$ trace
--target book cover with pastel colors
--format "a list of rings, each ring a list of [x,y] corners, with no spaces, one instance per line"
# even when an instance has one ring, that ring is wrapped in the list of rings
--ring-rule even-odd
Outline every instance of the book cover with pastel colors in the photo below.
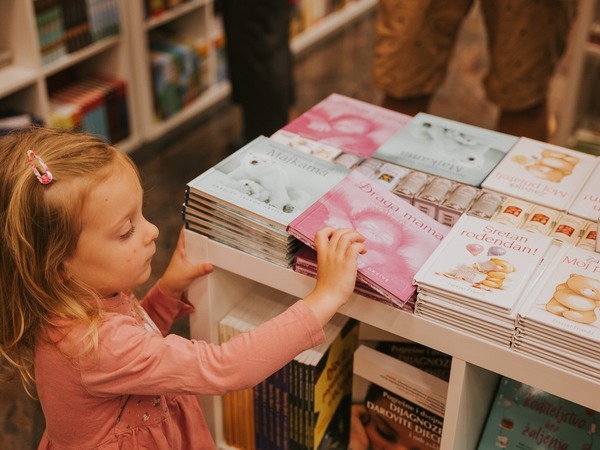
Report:
[[[426,113],[418,113],[409,123],[379,147],[373,157],[426,173],[474,186],[479,186],[492,170],[505,156],[518,139],[514,136],[483,128],[454,121]]]
[[[502,314],[511,311],[523,292],[532,281],[532,277],[542,262],[553,241],[550,237],[526,231],[507,225],[492,222],[464,214],[454,225],[446,237],[415,275],[415,282],[420,290],[446,298],[473,309],[495,312]]]
[[[600,160],[598,160],[593,171],[588,178],[582,188],[567,209],[567,213],[580,217],[597,222],[600,218]]]
[[[585,352],[585,348],[592,346],[596,355],[600,357],[600,304],[600,254],[564,243],[561,250],[553,259],[552,263],[538,284],[538,288],[530,295],[530,300],[519,315],[518,327],[525,329],[536,329],[538,337],[544,334],[554,336],[568,336],[565,346],[569,349],[575,341],[583,346],[572,350]],[[525,338],[520,333],[519,338],[525,341],[530,337]],[[535,333],[530,336],[536,339]],[[561,344],[557,342],[555,347]]]
[[[303,138],[367,158],[371,156],[381,144],[397,132],[410,120],[411,116],[397,112],[359,100],[339,94],[333,93],[300,115],[281,129],[288,133],[293,133]]]
[[[359,256],[358,278],[385,296],[398,307],[402,307],[411,297],[415,290],[413,279],[415,273],[444,238],[449,228],[441,224],[389,191],[383,185],[354,170],[344,179],[291,222],[287,229],[289,233],[308,245],[314,247],[313,239],[317,231],[326,226],[337,228],[354,228],[366,238],[367,253]]]
[[[590,409],[531,386],[506,377],[501,378],[476,450],[491,450],[504,449],[508,450],[545,449],[577,449],[596,450],[600,449],[600,429],[598,425],[600,418],[599,413]]]
[[[522,137],[483,182],[482,187],[499,193],[563,211],[569,206],[589,178],[596,165],[597,157],[593,155],[535,140],[528,138]]]

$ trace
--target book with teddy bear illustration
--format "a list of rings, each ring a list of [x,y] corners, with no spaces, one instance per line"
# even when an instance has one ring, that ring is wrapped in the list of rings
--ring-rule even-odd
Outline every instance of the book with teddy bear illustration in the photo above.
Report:
[[[514,343],[515,350],[524,352],[537,359],[541,359],[570,368],[600,381],[600,322],[598,311],[600,304],[600,254],[564,243],[559,252],[554,256],[550,265],[518,315]]]
[[[426,113],[417,113],[409,123],[388,140],[374,153],[373,157],[416,170],[474,186],[479,186],[482,182],[519,139],[515,136],[484,128],[465,124]]]
[[[357,171],[352,171],[349,175],[292,221],[288,227],[289,232],[307,245],[314,246],[313,239],[316,231],[326,226],[337,228],[354,228],[364,236],[367,252],[358,258],[358,279],[375,289],[396,306],[401,307],[410,299],[415,291],[413,277],[417,270],[440,243],[448,231],[448,227],[436,221],[409,203],[401,199],[376,181]]]
[[[415,275],[415,283],[418,287],[415,313],[437,322],[509,347],[514,333],[514,321],[519,307],[547,264],[549,252],[557,248],[550,237],[522,230],[509,225],[491,222],[474,216],[463,215],[455,224],[440,245]]]
[[[505,157],[488,176],[482,184],[483,188],[505,195],[563,211],[569,206],[590,176],[596,164],[597,157],[593,155],[524,137],[521,137]]]
[[[280,265],[289,267],[299,244],[294,244],[295,239],[286,232],[287,225],[314,202],[346,176],[351,171],[343,166],[295,150],[264,136],[260,136],[203,173],[188,183],[182,213],[186,227],[224,243],[259,257],[278,255],[283,255],[270,262],[279,261]],[[262,251],[256,251],[256,246],[260,246]]]

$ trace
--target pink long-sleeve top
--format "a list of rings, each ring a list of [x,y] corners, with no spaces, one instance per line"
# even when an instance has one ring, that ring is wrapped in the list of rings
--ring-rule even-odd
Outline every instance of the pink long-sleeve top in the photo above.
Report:
[[[53,328],[50,332],[51,340],[59,340],[58,346],[41,339],[37,343],[35,355],[35,371],[37,390],[46,421],[46,428],[38,449],[82,450],[87,449],[131,449],[146,448],[172,450],[215,449],[215,444],[204,419],[198,394],[221,395],[229,391],[252,387],[286,364],[300,352],[324,341],[323,330],[313,312],[301,299],[282,314],[247,333],[233,337],[225,344],[217,345],[166,334],[175,320],[193,311],[193,306],[185,301],[165,296],[156,285],[140,303],[131,295],[121,294],[105,301],[106,309],[98,336],[98,352],[78,355],[84,327],[74,324],[63,338],[61,332]]]

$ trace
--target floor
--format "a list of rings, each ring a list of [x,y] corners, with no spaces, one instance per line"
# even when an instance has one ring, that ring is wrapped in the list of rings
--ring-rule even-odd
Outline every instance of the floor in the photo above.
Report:
[[[158,226],[161,231],[151,279],[139,289],[141,294],[155,281],[165,268],[182,224],[180,208],[186,183],[228,154],[228,142],[239,133],[240,115],[236,107],[225,101],[212,109],[197,120],[149,147],[136,151],[133,156],[140,168],[147,191],[147,218]],[[373,39],[373,14],[367,15],[318,45],[298,56],[296,63],[297,102],[296,111],[301,113],[331,93],[335,92],[377,104],[380,96],[371,85],[369,70],[371,64]],[[495,108],[484,100],[480,82],[487,64],[484,46],[484,29],[476,8],[465,22],[457,44],[456,52],[446,80],[433,102],[431,113],[478,126],[493,127],[496,116]],[[17,382],[0,386],[0,450],[24,450],[36,448],[45,425],[39,404],[25,395]],[[569,56],[568,52],[553,82],[550,100],[551,111],[558,111],[564,88]],[[188,323],[181,319],[173,328],[173,332],[184,335],[188,334]]]

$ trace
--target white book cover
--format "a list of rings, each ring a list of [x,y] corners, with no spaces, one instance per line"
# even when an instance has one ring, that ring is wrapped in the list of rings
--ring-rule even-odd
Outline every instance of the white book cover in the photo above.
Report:
[[[502,224],[495,223],[469,215],[462,215],[442,242],[434,251],[415,276],[415,282],[420,290],[431,289],[436,292],[447,292],[449,298],[456,296],[475,300],[482,310],[495,309],[511,311],[531,282],[532,277],[540,265],[553,242],[551,238]]]
[[[352,397],[353,418],[357,419],[351,430],[349,448],[364,448],[356,445],[357,439],[370,441],[368,448],[392,448],[391,443],[399,448],[440,449],[448,386],[447,382],[427,372],[391,356],[364,345],[360,345],[354,355]]]
[[[553,264],[539,283],[539,288],[532,293],[530,302],[521,314],[520,322],[524,323],[533,322],[546,326],[549,330],[555,329],[557,333],[564,333],[593,342],[600,343],[600,316],[598,310],[600,303],[600,254],[570,245],[564,244],[561,252],[555,256]]]
[[[371,156],[379,146],[411,120],[411,116],[336,93],[333,93],[293,120],[281,130],[292,133],[315,142],[342,150],[366,158]]]
[[[349,169],[336,164],[295,150],[264,136],[260,136],[188,183],[188,189],[197,194],[218,202],[224,202],[246,213],[282,226],[283,228],[309,206],[340,181],[349,173]]]
[[[563,211],[569,206],[590,176],[596,164],[597,157],[593,155],[535,140],[529,138],[521,137],[506,156],[482,183],[482,187],[499,193]]]
[[[600,160],[596,164],[594,170],[588,178],[584,185],[567,209],[567,213],[597,222],[600,217]]]
[[[426,113],[418,113],[409,123],[379,147],[373,156],[380,159],[423,172],[439,176],[470,185],[479,186],[492,170],[504,157],[518,139],[514,136],[483,128],[454,121]]]

